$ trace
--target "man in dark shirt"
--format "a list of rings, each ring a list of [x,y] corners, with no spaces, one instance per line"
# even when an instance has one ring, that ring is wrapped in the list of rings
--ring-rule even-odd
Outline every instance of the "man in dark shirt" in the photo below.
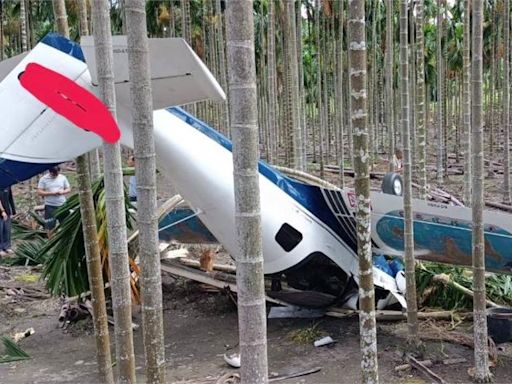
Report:
[[[14,253],[11,247],[11,219],[16,213],[14,201],[11,188],[7,187],[8,188],[0,189],[0,199],[2,211],[0,214],[3,217],[0,220],[0,256],[5,256],[5,255]]]

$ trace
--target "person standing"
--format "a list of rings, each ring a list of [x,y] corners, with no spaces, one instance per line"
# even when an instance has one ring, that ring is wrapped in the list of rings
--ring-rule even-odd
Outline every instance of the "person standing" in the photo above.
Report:
[[[11,187],[6,187],[8,188],[0,189],[0,213],[1,217],[0,222],[0,256],[5,256],[8,254],[13,254],[14,252],[11,246],[11,222],[12,218],[16,213],[16,211],[13,197]]]
[[[49,173],[44,175],[39,181],[37,191],[38,195],[44,198],[46,230],[51,230],[55,228],[56,223],[55,214],[56,210],[66,202],[66,196],[71,190],[70,185],[66,176],[60,173],[60,168],[56,166],[49,169]]]
[[[129,189],[128,191],[129,199],[132,203],[137,201],[137,187],[136,176],[130,176],[129,181]],[[132,155],[130,155],[127,161],[128,166],[131,167],[135,167],[135,157]]]

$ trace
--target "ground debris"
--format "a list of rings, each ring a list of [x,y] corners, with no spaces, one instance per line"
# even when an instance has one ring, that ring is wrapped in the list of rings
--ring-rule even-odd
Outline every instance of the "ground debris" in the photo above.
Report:
[[[436,374],[426,366],[423,362],[419,361],[411,355],[409,355],[408,358],[410,364],[415,368],[424,374],[427,378],[431,380],[435,383],[442,384],[446,384],[446,381]]]
[[[474,340],[473,335],[455,331],[451,331],[447,328],[440,327],[431,321],[427,321],[420,324],[419,337],[424,340],[446,341],[449,342],[466,346],[474,349]],[[498,359],[498,351],[496,345],[492,339],[488,337],[489,349],[489,355],[490,361],[494,364],[496,364]]]

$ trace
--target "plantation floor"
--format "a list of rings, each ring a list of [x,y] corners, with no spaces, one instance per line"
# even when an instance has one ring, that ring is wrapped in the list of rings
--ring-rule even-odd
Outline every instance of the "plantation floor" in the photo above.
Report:
[[[225,365],[222,357],[225,352],[232,352],[237,346],[237,320],[236,311],[231,299],[221,293],[207,293],[197,284],[164,276],[166,351],[168,371],[168,382],[212,383],[223,374],[234,370]],[[64,330],[58,326],[59,300],[53,299],[14,302],[0,290],[0,335],[9,335],[33,326],[36,334],[20,342],[20,346],[31,356],[31,360],[0,365],[0,383],[98,383],[95,358],[95,344],[90,320],[84,320]],[[339,319],[325,318],[314,320],[298,319],[294,320],[272,319],[268,320],[269,364],[271,373],[283,373],[289,369],[321,367],[321,372],[299,378],[280,381],[284,383],[359,383],[359,343],[357,319]],[[405,325],[401,323],[380,323],[378,329],[380,379],[384,383],[428,383],[416,370],[398,374],[393,369],[404,362],[402,357],[405,349]],[[469,362],[450,366],[436,365],[431,369],[450,383],[464,383],[472,381],[467,372],[472,360],[472,349],[455,344],[436,342],[426,342],[425,357],[435,361],[463,356]],[[30,282],[33,273],[30,268],[16,267],[9,269],[0,268],[0,285],[11,285],[40,286],[41,282]],[[512,383],[512,347],[505,345],[501,351],[497,367],[493,369],[497,383]],[[143,382],[143,351],[141,330],[134,332],[139,382]],[[311,341],[325,335],[329,335],[338,342],[330,347],[314,348]],[[469,328],[470,324],[464,324],[456,329]],[[140,314],[136,314],[136,321],[140,323]]]

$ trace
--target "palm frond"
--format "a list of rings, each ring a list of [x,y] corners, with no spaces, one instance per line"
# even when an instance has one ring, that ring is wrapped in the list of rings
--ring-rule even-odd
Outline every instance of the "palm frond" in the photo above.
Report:
[[[63,206],[56,211],[56,216],[58,224],[51,239],[47,239],[44,231],[39,229],[35,230],[19,225],[19,238],[24,240],[17,249],[17,255],[20,260],[43,264],[43,277],[47,287],[51,294],[58,295],[75,296],[87,291],[89,287],[80,209],[78,193],[70,197]],[[104,183],[102,178],[92,185],[93,199],[95,205],[100,249],[102,256],[105,282],[109,281],[108,248],[107,224]],[[132,229],[133,215],[130,211],[132,207],[125,190],[125,210],[128,229]]]
[[[0,355],[0,363],[12,362],[15,361],[26,360],[31,358],[31,356],[21,349],[11,338],[2,335],[1,339],[4,346],[5,351],[4,355]]]
[[[418,296],[421,305],[436,308],[441,308],[449,310],[460,309],[472,309],[472,299],[453,287],[444,285],[433,280],[434,276],[442,274],[448,275],[451,280],[471,290],[473,282],[472,271],[468,268],[448,266],[448,265],[426,262],[422,262],[416,269],[416,280]],[[501,274],[489,274],[486,278],[486,291],[487,299],[501,305],[512,306],[512,276]]]

